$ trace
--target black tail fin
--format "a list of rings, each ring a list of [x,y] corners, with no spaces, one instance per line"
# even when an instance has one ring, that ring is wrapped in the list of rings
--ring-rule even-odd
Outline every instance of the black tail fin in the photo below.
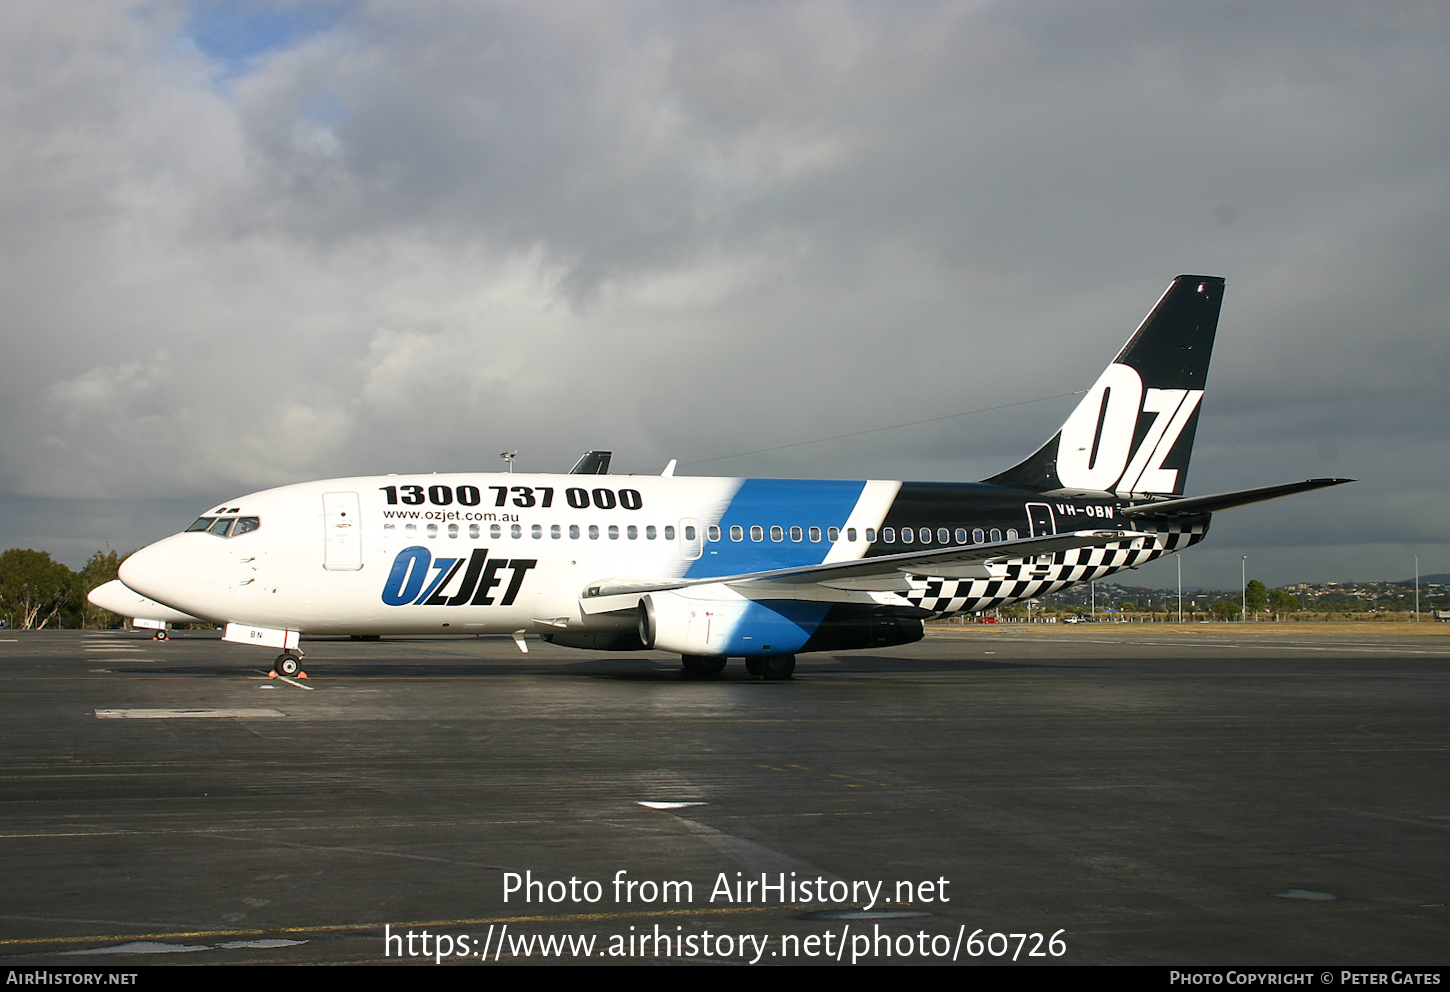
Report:
[[[1218,277],[1183,275],[1176,278],[1111,365],[1107,368],[1054,437],[1028,459],[985,482],[1044,492],[1059,491],[1183,494],[1226,280]]]

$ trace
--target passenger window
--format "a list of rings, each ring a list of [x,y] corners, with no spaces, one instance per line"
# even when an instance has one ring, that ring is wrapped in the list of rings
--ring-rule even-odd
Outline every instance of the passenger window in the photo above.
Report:
[[[955,540],[957,545],[966,545],[968,542],[968,531],[964,528],[957,528],[955,532]]]
[[[849,542],[853,542],[857,541],[857,530],[854,528],[848,528],[846,532],[846,537]]]
[[[405,525],[405,530],[407,534],[411,536],[416,534],[417,528],[415,524],[410,523]]]
[[[736,525],[732,525],[729,532],[731,540],[737,542],[743,541],[744,537],[744,531],[742,526]]]
[[[655,540],[657,537],[657,530],[655,525],[647,525],[645,531],[647,541],[648,540]]]
[[[569,536],[571,540],[576,540],[580,538],[580,529],[578,525],[570,525],[569,530]]]
[[[684,537],[686,541],[692,542],[696,540],[696,527],[687,525],[684,529]]]
[[[903,543],[914,543],[914,529],[909,527],[905,527],[900,530],[902,544]]]
[[[801,527],[797,526],[790,527],[790,537],[793,542],[799,542],[803,540],[803,532]]]
[[[187,527],[185,532],[198,532],[208,530],[216,518],[206,517],[200,517],[189,526]]]
[[[881,539],[883,543],[895,543],[895,529],[890,527],[881,529]]]
[[[596,525],[589,525],[588,530],[588,535],[590,540],[597,540],[599,537],[599,527]]]
[[[707,529],[707,537],[710,542],[718,542],[721,538],[721,531],[719,527],[715,525],[710,525]]]
[[[236,537],[240,535],[258,530],[260,527],[260,519],[257,517],[241,517],[236,520],[231,536]]]
[[[873,528],[865,528],[865,538],[868,543],[875,543],[877,539],[877,531]]]
[[[985,542],[985,533],[983,529],[979,528],[975,528],[972,532],[972,543],[979,544]]]
[[[561,538],[561,527],[557,524],[550,525],[550,539],[557,540]]]
[[[534,539],[541,539],[543,535],[542,525],[538,524],[533,524],[531,527],[531,537]]]
[[[839,528],[835,527],[830,527],[827,532],[828,540],[834,543],[839,540],[840,534]]]
[[[430,539],[434,539],[437,537],[438,529],[437,525],[431,523],[426,526],[427,537]]]
[[[777,525],[770,528],[770,537],[773,542],[781,542],[784,538],[784,532],[783,528]]]
[[[636,540],[638,537],[638,527],[635,525],[629,525],[626,529],[626,535],[629,540]]]
[[[496,523],[490,525],[490,539],[497,540],[502,537],[501,525]]]
[[[233,521],[231,518],[219,518],[208,528],[208,532],[217,536],[226,537],[231,525]]]
[[[1014,528],[1009,528],[1007,531],[1007,540],[1017,540],[1019,536],[1018,531]]]
[[[388,538],[394,537],[396,529],[394,523],[387,523],[383,525],[384,536]]]
[[[479,539],[480,535],[480,529],[479,524],[469,524],[469,538],[475,540]]]
[[[611,540],[619,540],[619,529],[618,525],[608,525],[608,538]]]
[[[937,534],[937,542],[945,545],[951,543],[951,536],[950,531],[946,528],[939,528]]]
[[[753,542],[759,542],[764,540],[764,532],[763,527],[757,525],[750,528],[750,537]]]
[[[929,545],[932,541],[932,532],[930,528],[925,528],[925,527],[920,530],[919,535],[921,543]]]
[[[522,539],[522,525],[516,523],[511,525],[510,530],[510,536],[514,539]]]
[[[664,539],[671,541],[675,539],[675,527],[672,525],[668,525],[664,527]]]
[[[822,539],[822,530],[818,527],[811,527],[808,532],[809,540],[814,543],[819,543]]]
[[[1002,537],[1000,529],[993,528],[990,532],[991,543],[996,543],[1001,541]]]
[[[448,526],[448,537],[451,539],[456,539],[459,534],[459,526],[455,523],[450,523]]]

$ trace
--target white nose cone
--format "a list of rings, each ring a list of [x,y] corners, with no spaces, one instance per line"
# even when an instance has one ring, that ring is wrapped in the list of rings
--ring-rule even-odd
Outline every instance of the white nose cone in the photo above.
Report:
[[[90,602],[100,608],[127,618],[151,620],[170,623],[204,623],[202,619],[166,606],[141,595],[118,579],[103,584],[90,592],[87,597]]]

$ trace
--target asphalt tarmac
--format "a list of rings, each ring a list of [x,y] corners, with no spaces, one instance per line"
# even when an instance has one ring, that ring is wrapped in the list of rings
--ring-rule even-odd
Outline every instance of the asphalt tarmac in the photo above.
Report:
[[[0,957],[12,965],[394,962],[432,968],[436,962],[812,963],[1227,964],[1450,964],[1450,625],[967,626],[894,650],[801,656],[793,682],[752,681],[737,660],[719,681],[685,681],[674,656],[610,654],[476,637],[306,641],[306,681],[267,678],[272,653],[185,631],[160,644],[137,632],[0,632],[0,715]]]

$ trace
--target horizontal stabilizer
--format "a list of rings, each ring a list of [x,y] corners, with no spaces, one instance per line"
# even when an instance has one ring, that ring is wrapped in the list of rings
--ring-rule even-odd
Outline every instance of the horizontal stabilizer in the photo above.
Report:
[[[1322,488],[1357,481],[1350,479],[1314,479],[1301,482],[1228,493],[1152,502],[1121,508],[1119,512],[1130,519],[1161,518],[1172,518],[1205,514]]]

